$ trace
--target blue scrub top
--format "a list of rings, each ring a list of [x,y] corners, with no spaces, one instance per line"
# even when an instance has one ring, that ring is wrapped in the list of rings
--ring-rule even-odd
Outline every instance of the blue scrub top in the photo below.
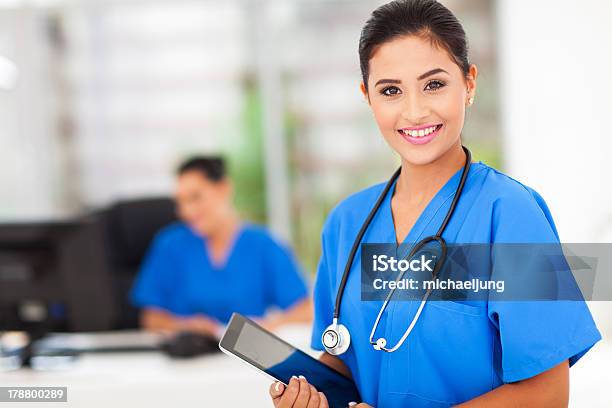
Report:
[[[383,302],[360,300],[361,249],[356,254],[342,301],[339,321],[348,327],[351,335],[351,347],[340,357],[349,368],[365,402],[376,407],[446,407],[472,399],[503,384],[528,378],[543,372],[568,359],[571,366],[601,338],[585,301],[483,301],[472,304],[450,301],[428,301],[414,329],[400,348],[392,354],[374,350],[369,342],[369,334]],[[550,213],[542,197],[532,189],[478,161],[472,164],[461,198],[443,235],[448,243],[559,243],[557,231]],[[315,315],[311,344],[314,349],[323,350],[321,335],[331,322],[338,287],[353,240],[384,186],[384,182],[355,194],[342,201],[329,215],[322,232],[322,251],[314,291]],[[438,192],[422,213],[404,242],[413,243],[427,236],[435,234],[447,212],[462,174],[460,169]],[[374,339],[385,336],[388,348],[395,345],[408,327],[421,301],[399,301],[390,303],[382,317]],[[396,243],[396,236],[392,216],[390,191],[365,234],[362,242],[377,243]]]
[[[243,225],[236,237],[225,264],[219,268],[211,262],[207,252],[206,239],[200,237],[184,224],[177,223],[167,227],[158,233],[145,259],[131,293],[131,302],[138,307],[155,307],[164,309],[177,315],[187,316],[197,314],[204,314],[226,324],[234,311],[252,317],[262,317],[270,306],[286,309],[307,296],[307,287],[294,257],[288,248],[273,239],[263,227],[249,224]]]

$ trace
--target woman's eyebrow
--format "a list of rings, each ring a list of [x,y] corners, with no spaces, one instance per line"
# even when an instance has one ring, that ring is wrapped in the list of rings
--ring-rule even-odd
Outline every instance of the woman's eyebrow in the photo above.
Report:
[[[426,78],[432,75],[442,72],[448,74],[448,72],[441,68],[436,68],[426,72],[418,77],[417,80],[421,80]],[[375,86],[377,86],[381,84],[401,84],[401,81],[396,79],[380,79],[380,80],[376,82]]]
[[[376,82],[375,86],[377,86],[380,84],[401,84],[401,80],[393,79],[380,79],[380,80]]]
[[[441,68],[436,68],[426,72],[418,77],[417,80],[421,80],[428,77],[429,76],[442,72],[448,74],[448,72]]]

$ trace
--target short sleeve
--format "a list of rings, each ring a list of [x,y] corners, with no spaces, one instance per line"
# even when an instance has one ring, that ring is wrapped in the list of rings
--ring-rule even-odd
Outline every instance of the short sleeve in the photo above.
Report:
[[[265,268],[271,275],[269,282],[274,283],[268,288],[273,289],[268,293],[271,297],[270,304],[277,306],[284,310],[292,306],[298,301],[305,298],[308,294],[308,289],[299,265],[291,250],[284,245],[275,241],[271,237],[265,241],[266,251]]]
[[[315,350],[323,351],[324,349],[322,342],[322,334],[331,322],[333,311],[335,294],[332,293],[331,272],[328,267],[329,257],[327,253],[328,249],[326,245],[326,232],[324,228],[321,240],[322,248],[322,252],[318,267],[315,281],[313,294],[314,312],[314,318],[311,339],[311,348]]]
[[[508,299],[500,301],[488,300],[488,317],[499,332],[499,343],[495,351],[501,358],[501,365],[498,369],[498,374],[505,383],[514,382],[537,375],[569,359],[570,366],[576,363],[601,337],[584,300],[525,300],[515,301]],[[528,244],[559,243],[558,235],[550,213],[543,199],[536,193],[527,188],[510,197],[503,197],[495,202],[493,213],[493,243]],[[493,269],[497,267],[494,260]]]
[[[131,303],[140,308],[149,307],[155,307],[170,310],[170,300],[172,284],[173,257],[169,240],[165,237],[162,231],[154,239],[145,257],[131,291],[130,296]]]

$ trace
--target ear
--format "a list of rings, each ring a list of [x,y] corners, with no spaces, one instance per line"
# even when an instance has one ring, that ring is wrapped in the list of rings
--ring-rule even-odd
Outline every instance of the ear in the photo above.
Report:
[[[234,187],[232,180],[228,177],[226,177],[224,181],[226,193],[231,197],[233,195]]]
[[[216,182],[215,184],[218,192],[223,196],[228,198],[232,196],[233,190],[233,185],[231,181],[228,177],[224,177],[223,179]]]
[[[368,92],[366,89],[365,85],[363,81],[361,81],[360,84],[360,90],[366,100],[367,100],[368,104],[370,104],[370,101]]]
[[[467,89],[468,93],[467,97],[473,97],[475,96],[476,86],[476,81],[478,74],[478,70],[476,65],[475,64],[471,64],[469,68],[469,71],[467,76],[466,77]]]

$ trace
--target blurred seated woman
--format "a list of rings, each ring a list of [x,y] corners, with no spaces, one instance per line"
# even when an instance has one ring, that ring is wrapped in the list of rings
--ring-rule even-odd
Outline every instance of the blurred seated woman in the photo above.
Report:
[[[182,222],[170,225],[158,233],[144,261],[131,293],[131,302],[141,308],[141,324],[145,329],[168,332],[187,331],[217,336],[234,311],[251,317],[270,330],[287,323],[311,322],[312,307],[307,288],[295,258],[288,248],[274,239],[263,227],[242,222],[232,204],[232,186],[226,175],[223,159],[212,157],[195,157],[179,166],[176,193],[177,212]],[[281,312],[269,314],[271,308],[278,308]]]

